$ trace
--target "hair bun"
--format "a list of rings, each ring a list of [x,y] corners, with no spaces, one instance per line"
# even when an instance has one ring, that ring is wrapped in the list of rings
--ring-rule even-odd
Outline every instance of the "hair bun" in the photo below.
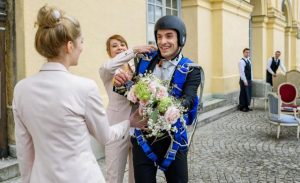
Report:
[[[52,13],[52,15],[55,19],[60,20],[61,16],[60,12],[57,10],[53,10]]]
[[[62,17],[64,13],[60,10],[56,8],[45,5],[39,11],[37,16],[37,20],[36,24],[41,28],[53,28],[58,24]]]

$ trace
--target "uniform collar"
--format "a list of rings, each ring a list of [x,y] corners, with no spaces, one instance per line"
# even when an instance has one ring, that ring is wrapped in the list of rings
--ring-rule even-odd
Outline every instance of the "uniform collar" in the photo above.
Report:
[[[44,64],[40,70],[41,71],[61,71],[68,72],[67,68],[62,64],[57,62],[48,62]]]
[[[177,65],[182,58],[183,57],[181,53],[179,54],[178,55],[178,56],[171,60],[165,60],[164,58],[164,61],[169,63],[170,64],[177,66]]]
[[[170,63],[176,66],[182,58],[183,57],[181,53],[177,56],[177,57],[172,60],[169,61]]]

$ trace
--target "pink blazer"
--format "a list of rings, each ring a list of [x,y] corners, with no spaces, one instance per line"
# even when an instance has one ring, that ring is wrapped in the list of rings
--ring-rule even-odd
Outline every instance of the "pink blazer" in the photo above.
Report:
[[[93,154],[90,144],[90,134],[96,138],[98,142],[105,144],[123,137],[128,131],[129,125],[129,121],[127,120],[110,127],[106,115],[99,93],[97,85],[94,81],[74,75],[68,72],[64,66],[59,63],[49,62],[44,65],[38,74],[20,81],[16,86],[14,91],[13,110],[14,115],[17,153],[22,180],[23,183],[94,183],[105,182],[104,178]]]
[[[103,82],[108,95],[109,101],[107,108],[107,113],[110,125],[111,124],[115,124],[125,120],[130,119],[129,118],[131,111],[131,107],[130,103],[127,98],[114,92],[113,91],[113,85],[112,80],[116,70],[122,66],[123,64],[128,62],[135,57],[134,53],[132,49],[123,52],[119,54],[115,57],[110,60],[107,61],[100,67],[99,72],[101,78]]]

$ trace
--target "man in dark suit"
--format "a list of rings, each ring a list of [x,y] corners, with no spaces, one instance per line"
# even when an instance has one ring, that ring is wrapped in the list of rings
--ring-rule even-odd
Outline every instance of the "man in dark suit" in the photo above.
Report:
[[[279,67],[281,68],[281,70],[284,74],[286,73],[286,69],[283,62],[280,58],[281,53],[280,51],[276,51],[274,57],[272,57],[268,60],[266,74],[266,82],[270,83],[271,86],[273,86],[273,77],[274,77],[278,76],[276,74]]]
[[[152,58],[147,66],[146,70],[152,73],[157,77],[162,80],[170,81],[170,88],[175,86],[171,84],[174,80],[174,74],[178,68],[180,62],[184,58],[181,51],[185,44],[186,38],[186,29],[184,24],[177,16],[164,16],[157,21],[154,30],[156,42],[158,47],[158,53]],[[134,170],[135,181],[138,183],[148,183],[156,182],[156,175],[158,167],[157,163],[148,158],[143,149],[138,143],[135,137],[132,137]],[[187,72],[185,81],[181,90],[182,94],[180,98],[183,106],[189,110],[193,108],[196,96],[197,96],[197,90],[200,84],[201,80],[200,67],[195,66],[195,64],[190,64],[189,71]],[[164,171],[167,182],[174,183],[187,183],[188,181],[187,152],[178,150],[176,154],[175,160],[173,160],[169,167]],[[169,149],[171,143],[171,139],[166,133],[163,137],[155,138],[147,138],[147,141],[151,148],[158,158],[158,164],[160,165]],[[128,78],[125,73],[121,72],[115,75],[115,86],[120,86],[127,82]],[[136,71],[140,74],[141,61],[137,66]],[[147,132],[143,132],[145,135]]]
[[[240,86],[239,105],[239,110],[244,112],[253,111],[251,110],[253,109],[249,108],[251,102],[252,90],[252,81],[253,75],[252,73],[251,62],[249,58],[250,54],[250,50],[249,48],[245,48],[243,51],[243,58],[240,59],[239,64],[240,81],[239,82]]]

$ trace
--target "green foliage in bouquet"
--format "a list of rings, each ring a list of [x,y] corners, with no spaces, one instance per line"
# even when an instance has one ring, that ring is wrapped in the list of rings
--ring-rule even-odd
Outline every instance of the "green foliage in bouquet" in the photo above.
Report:
[[[146,74],[139,78],[138,82],[134,85],[133,85],[128,93],[127,97],[131,102],[140,104],[140,109],[142,117],[148,119],[147,128],[148,133],[145,137],[159,137],[163,136],[166,132],[169,133],[176,130],[176,126],[171,126],[179,120],[184,124],[183,112],[186,110],[182,106],[180,101],[172,96],[168,92],[168,84],[163,82],[152,74]]]
[[[159,112],[163,114],[167,111],[168,107],[172,105],[173,103],[172,99],[170,97],[167,97],[163,98],[160,102],[159,100],[158,108]]]
[[[151,93],[148,88],[148,84],[140,80],[141,81],[138,81],[135,87],[136,87],[135,90],[136,96],[141,100],[146,100],[146,101],[150,99]]]
[[[159,114],[158,110],[155,110],[151,113],[150,118],[151,119],[154,121],[157,121],[159,116]]]

